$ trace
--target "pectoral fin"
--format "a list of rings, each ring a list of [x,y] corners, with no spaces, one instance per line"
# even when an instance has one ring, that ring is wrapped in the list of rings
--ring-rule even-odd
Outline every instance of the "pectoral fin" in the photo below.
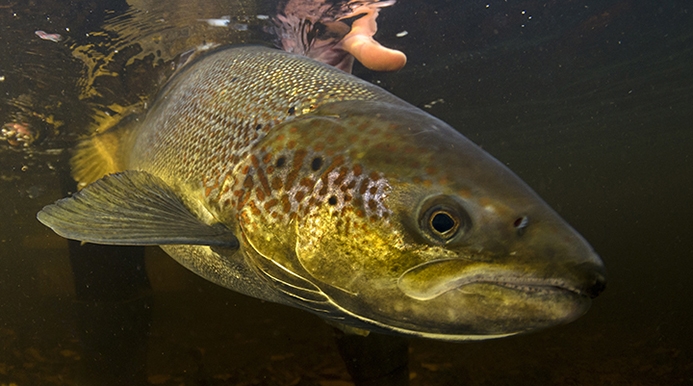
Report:
[[[229,229],[221,224],[210,225],[203,222],[189,210],[179,196],[161,179],[146,172],[131,170],[107,176],[91,184],[72,196],[58,201],[43,208],[37,215],[38,220],[63,237],[97,244],[120,245],[149,245],[182,244],[220,246],[228,248],[238,248],[238,240]]]

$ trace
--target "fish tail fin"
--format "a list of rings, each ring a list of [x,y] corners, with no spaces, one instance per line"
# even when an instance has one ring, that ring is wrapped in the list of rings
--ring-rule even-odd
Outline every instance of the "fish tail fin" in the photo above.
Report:
[[[79,189],[107,175],[125,170],[127,157],[129,156],[128,145],[132,139],[132,133],[138,121],[139,113],[124,118],[114,126],[105,131],[84,139],[76,147],[70,160],[73,178],[77,181]]]

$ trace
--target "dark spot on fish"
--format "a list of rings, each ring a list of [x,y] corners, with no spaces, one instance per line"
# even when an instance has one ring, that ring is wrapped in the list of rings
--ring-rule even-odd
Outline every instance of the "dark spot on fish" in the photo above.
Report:
[[[313,171],[317,171],[322,167],[323,163],[323,159],[320,157],[316,157],[312,160],[311,164],[311,168]]]
[[[278,158],[275,165],[277,167],[275,168],[280,168],[284,166],[286,162],[286,158],[283,156],[282,156]]]
[[[328,199],[328,203],[333,206],[337,204],[338,201],[336,196],[332,196]]]
[[[255,128],[256,131],[259,131],[262,127],[262,125],[261,124],[257,124]]]
[[[295,112],[295,107],[290,107],[287,112],[289,115],[293,115]]]

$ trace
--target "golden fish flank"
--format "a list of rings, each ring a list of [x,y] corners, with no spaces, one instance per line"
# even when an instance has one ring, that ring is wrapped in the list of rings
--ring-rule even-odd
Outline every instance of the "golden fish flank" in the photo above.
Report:
[[[89,185],[74,196],[45,207],[37,218],[65,237],[96,243],[123,245],[159,245],[177,261],[208,280],[248,295],[305,309],[334,322],[362,329],[450,340],[485,339],[531,331],[571,321],[583,314],[605,285],[604,265],[589,245],[513,173],[443,122],[368,83],[310,59],[260,47],[238,47],[213,52],[191,64],[168,83],[146,116],[93,138],[80,145],[73,161],[76,180]]]

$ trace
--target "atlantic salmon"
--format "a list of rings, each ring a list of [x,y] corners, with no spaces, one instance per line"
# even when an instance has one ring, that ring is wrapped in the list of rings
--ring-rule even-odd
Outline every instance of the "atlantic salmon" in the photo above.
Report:
[[[188,269],[217,284],[254,297],[305,309],[335,324],[360,331],[375,331],[453,341],[494,338],[532,331],[572,321],[587,311],[592,299],[605,289],[605,267],[593,248],[514,173],[447,124],[374,85],[313,59],[263,47],[244,46],[221,49],[204,55],[182,69],[166,85],[146,114],[125,120],[121,126],[83,141],[74,154],[73,175],[84,186],[80,191],[40,210],[37,218],[61,236],[90,243],[121,245],[158,245]]]

